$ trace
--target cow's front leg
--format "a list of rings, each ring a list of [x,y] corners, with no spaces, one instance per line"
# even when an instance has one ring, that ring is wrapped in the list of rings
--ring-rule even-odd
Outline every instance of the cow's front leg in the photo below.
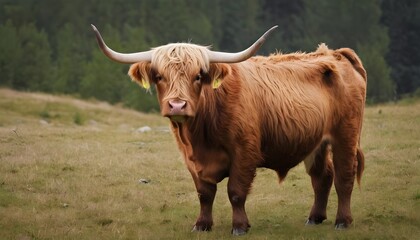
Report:
[[[247,169],[247,171],[239,171],[244,169],[234,168],[231,172],[229,177],[228,186],[228,193],[229,199],[231,203],[233,212],[232,221],[232,235],[241,235],[246,234],[250,226],[245,209],[246,198],[250,189],[253,180],[255,175],[255,168],[251,169]]]
[[[216,184],[206,182],[194,177],[194,180],[196,187],[200,204],[200,213],[192,230],[193,231],[210,231],[212,227],[213,223],[212,212],[212,208],[215,195],[217,188]]]

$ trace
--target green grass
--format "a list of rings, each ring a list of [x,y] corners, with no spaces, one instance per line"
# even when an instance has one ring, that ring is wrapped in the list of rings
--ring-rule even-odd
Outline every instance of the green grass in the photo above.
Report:
[[[168,121],[158,115],[144,114],[98,102],[85,102],[65,96],[61,97],[0,89],[0,239],[231,239],[231,210],[226,191],[226,180],[219,184],[214,207],[214,230],[209,233],[190,233],[198,213],[199,207],[194,185],[168,128]],[[362,144],[366,159],[366,167],[360,190],[355,186],[352,202],[354,225],[347,231],[334,231],[334,222],[337,200],[336,193],[332,191],[328,208],[328,219],[321,226],[305,227],[304,223],[313,201],[313,196],[310,180],[301,164],[292,170],[284,182],[279,185],[275,172],[260,168],[246,205],[249,218],[252,226],[249,233],[240,239],[416,239],[420,234],[420,101],[366,107]],[[137,133],[136,129],[146,125],[152,128],[151,132]],[[149,183],[141,183],[139,179],[149,179]]]

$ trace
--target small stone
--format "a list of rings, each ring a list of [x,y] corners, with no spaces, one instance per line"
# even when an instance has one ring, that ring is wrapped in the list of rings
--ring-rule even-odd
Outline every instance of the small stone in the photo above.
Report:
[[[147,184],[150,183],[151,180],[149,179],[145,179],[141,178],[143,179],[139,179],[139,183],[143,184]]]
[[[67,203],[63,203],[62,207],[63,205],[63,208],[68,208],[69,206],[69,204]]]
[[[42,125],[44,125],[44,126],[49,124],[46,120],[42,119],[38,122]]]
[[[148,132],[152,130],[149,126],[145,126],[138,128],[136,131],[136,132],[141,133]]]

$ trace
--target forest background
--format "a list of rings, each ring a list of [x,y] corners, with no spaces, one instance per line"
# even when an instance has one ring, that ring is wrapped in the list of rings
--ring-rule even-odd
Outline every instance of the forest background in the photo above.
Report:
[[[0,86],[25,91],[38,91],[59,94],[66,94],[118,103],[142,111],[158,111],[159,107],[153,95],[136,87],[127,76],[128,65],[117,64],[109,60],[99,51],[90,24],[96,24],[109,46],[120,52],[136,52],[172,42],[191,42],[203,45],[211,45],[214,50],[234,52],[246,48],[270,26],[279,25],[278,29],[263,46],[258,54],[268,54],[278,51],[284,53],[315,50],[318,44],[324,42],[331,48],[351,47],[359,54],[368,72],[368,103],[375,103],[395,100],[409,96],[420,96],[420,1],[416,0],[269,0],[237,0],[233,1],[213,0],[89,0],[0,0]]]

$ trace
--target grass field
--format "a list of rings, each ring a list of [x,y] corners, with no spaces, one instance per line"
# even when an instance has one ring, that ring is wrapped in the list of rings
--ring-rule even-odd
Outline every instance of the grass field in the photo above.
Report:
[[[61,97],[42,94],[23,93],[0,88],[0,239],[231,239],[231,210],[226,191],[226,180],[219,184],[214,207],[214,227],[211,233],[190,233],[199,211],[199,205],[192,180],[183,162],[168,127],[168,120],[153,114],[144,114],[99,102],[87,102],[68,97]],[[252,226],[248,234],[239,239],[417,239],[420,235],[420,101],[411,100],[400,103],[366,107],[362,144],[366,159],[366,166],[361,188],[354,187],[352,203],[354,222],[350,229],[343,231],[334,230],[334,221],[337,202],[336,192],[332,191],[328,208],[328,219],[321,226],[305,227],[304,223],[314,199],[310,181],[302,164],[292,170],[284,182],[279,185],[275,172],[259,168],[246,208]],[[137,130],[148,125],[152,131],[142,132]]]

